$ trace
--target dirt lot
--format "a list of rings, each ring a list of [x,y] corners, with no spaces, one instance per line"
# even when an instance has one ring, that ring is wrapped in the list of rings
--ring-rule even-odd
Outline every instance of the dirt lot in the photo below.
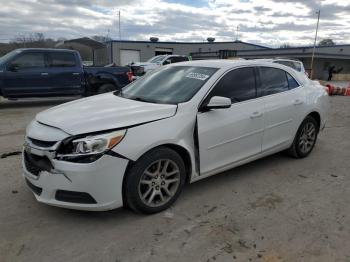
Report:
[[[333,97],[331,116],[326,128],[321,134],[314,152],[307,159],[295,160],[280,153],[188,186],[174,206],[166,212],[149,216],[139,215],[124,209],[98,213],[74,211],[52,207],[37,203],[21,176],[20,155],[0,159],[0,261],[150,261],[154,262],[189,261],[263,261],[267,262],[292,261],[350,261],[350,172],[350,97]],[[43,100],[36,102],[28,101],[1,101],[0,106],[0,154],[20,150],[26,126],[36,113],[66,100]]]

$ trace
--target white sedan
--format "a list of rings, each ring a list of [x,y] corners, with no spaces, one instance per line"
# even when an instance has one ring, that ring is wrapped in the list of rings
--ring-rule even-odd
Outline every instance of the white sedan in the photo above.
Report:
[[[51,205],[82,210],[109,210],[125,205],[139,212],[154,213],[166,209],[177,199],[186,183],[190,183],[286,149],[295,158],[307,157],[313,149],[319,132],[325,125],[328,106],[328,96],[325,90],[302,74],[286,66],[262,61],[242,61],[213,60],[178,63],[157,69],[119,91],[86,98],[64,104],[39,113],[27,128],[23,156],[23,175],[38,201]]]

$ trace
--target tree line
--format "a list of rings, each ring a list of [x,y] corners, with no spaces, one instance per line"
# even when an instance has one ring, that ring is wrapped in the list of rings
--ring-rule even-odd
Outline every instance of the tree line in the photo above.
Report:
[[[333,46],[337,44],[332,40],[333,39],[327,38],[322,40],[316,45],[321,47],[324,46]],[[292,48],[293,46],[287,43],[283,43],[285,44],[280,45],[280,48]]]
[[[12,39],[7,43],[0,43],[0,56],[1,56],[15,49],[22,48],[56,48],[66,40],[68,40],[66,38],[62,37],[55,39],[47,37],[46,37],[44,33],[31,33],[29,34],[16,36],[16,37]],[[108,37],[96,35],[91,37],[93,39],[100,42],[106,42],[112,39]]]

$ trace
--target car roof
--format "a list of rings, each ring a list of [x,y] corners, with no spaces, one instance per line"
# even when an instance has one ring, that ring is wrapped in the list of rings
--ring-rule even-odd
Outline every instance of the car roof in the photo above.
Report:
[[[265,61],[285,61],[294,62],[303,63],[299,60],[290,58],[266,58],[264,59],[256,59],[254,60]]]
[[[179,65],[188,66],[210,67],[218,68],[222,68],[222,69],[235,67],[246,66],[267,66],[279,68],[281,66],[284,68],[286,67],[278,64],[272,63],[272,60],[268,61],[262,60],[234,60],[218,59],[216,60],[198,60],[182,62],[171,64],[171,66],[181,66]]]
[[[254,60],[233,60],[220,59],[216,60],[200,60],[181,62],[175,63],[166,66],[176,67],[177,66],[194,66],[201,67],[216,68],[226,70],[234,69],[235,68],[251,66],[252,67],[259,66],[264,67],[269,67],[281,69],[287,72],[297,79],[301,83],[305,83],[308,81],[306,75],[303,73],[301,73],[288,66],[282,65],[284,64],[275,63],[271,60],[258,59]]]
[[[17,51],[24,52],[34,52],[32,51],[37,52],[69,52],[74,53],[78,52],[76,50],[66,49],[62,49],[46,48],[21,48],[16,50],[19,50]]]

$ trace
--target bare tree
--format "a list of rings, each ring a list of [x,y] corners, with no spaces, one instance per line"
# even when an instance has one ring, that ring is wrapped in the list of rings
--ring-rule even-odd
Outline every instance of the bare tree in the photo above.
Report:
[[[10,40],[10,45],[16,48],[24,47],[25,48],[41,48],[39,47],[45,48],[50,47],[54,47],[57,42],[54,40],[50,38],[46,38],[44,34],[39,32],[35,33],[31,33],[27,35],[20,35],[16,37],[11,41]]]
[[[285,44],[280,45],[280,48],[291,48],[291,45],[287,43],[283,43]]]
[[[335,43],[332,39],[328,38],[326,39],[324,39],[319,42],[318,46],[334,46],[335,44]]]

